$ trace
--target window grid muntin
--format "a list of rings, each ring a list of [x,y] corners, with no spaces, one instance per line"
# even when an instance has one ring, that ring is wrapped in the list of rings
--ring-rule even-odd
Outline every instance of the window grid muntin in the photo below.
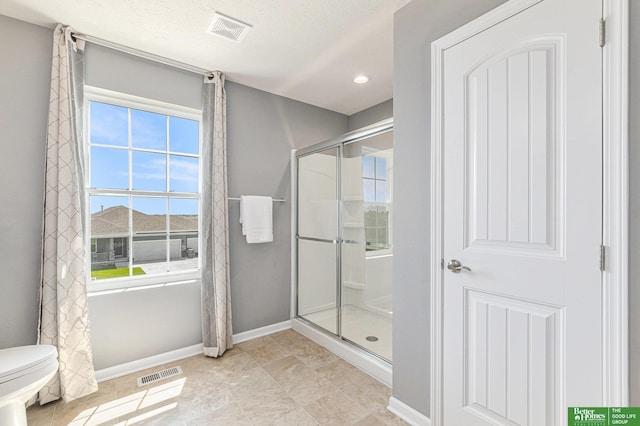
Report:
[[[367,214],[367,207],[375,207],[375,225],[365,225],[365,239],[367,243],[380,244],[381,247],[367,246],[367,251],[371,251],[384,249],[382,246],[386,246],[390,244],[389,231],[389,227],[390,213],[388,197],[387,178],[388,173],[387,166],[387,159],[382,157],[378,157],[374,155],[363,155],[363,157],[370,157],[373,161],[373,177],[364,177],[364,164],[363,167],[363,192],[364,190],[364,182],[367,181],[373,183],[373,200],[364,200],[365,214]],[[384,185],[386,197],[383,201],[378,199],[378,185]],[[386,224],[380,224],[381,206],[386,214]],[[384,174],[378,171],[380,160],[384,160],[384,165],[385,169]],[[379,237],[380,231],[384,231],[385,235],[385,241],[381,242]],[[375,236],[371,238],[367,237],[367,234],[371,235],[372,232]]]
[[[176,272],[171,270],[170,243],[171,238],[170,217],[170,203],[172,199],[191,199],[196,201],[198,206],[197,216],[198,220],[197,230],[198,244],[200,246],[201,222],[201,207],[202,165],[200,154],[202,150],[202,123],[199,111],[187,108],[165,104],[158,106],[159,102],[151,101],[147,103],[138,99],[134,101],[123,99],[132,97],[111,92],[107,95],[99,94],[94,92],[108,92],[101,89],[87,88],[85,124],[87,130],[86,143],[88,147],[85,153],[87,157],[87,197],[98,196],[126,196],[129,214],[129,234],[127,238],[128,264],[129,273],[127,277],[114,279],[120,283],[126,280],[138,279],[147,282],[162,282],[168,285],[165,276],[181,279],[195,277],[200,267],[200,260],[198,256],[196,269]],[[165,227],[166,269],[165,273],[144,275],[144,279],[133,277],[134,259],[133,236],[133,197],[152,197],[165,199]],[[113,149],[128,150],[128,172],[129,189],[90,188],[91,174],[91,150],[93,146]],[[98,143],[91,143],[91,106],[94,102],[127,108],[128,136],[127,146]],[[166,126],[165,144],[166,152],[147,148],[133,148],[132,143],[132,122],[131,113],[132,109],[164,115]],[[166,172],[165,177],[165,191],[149,191],[133,189],[133,151],[158,153],[164,155]],[[198,159],[198,192],[171,192],[170,187],[170,159],[171,155]],[[170,118],[186,119],[198,123],[198,154],[169,150],[170,144]],[[108,289],[110,279],[100,280],[101,284],[106,284]],[[91,238],[90,228],[87,237]],[[100,285],[101,290],[106,286]]]

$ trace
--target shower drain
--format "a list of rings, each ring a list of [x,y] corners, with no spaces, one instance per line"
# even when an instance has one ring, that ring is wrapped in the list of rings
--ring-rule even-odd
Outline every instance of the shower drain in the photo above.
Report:
[[[378,337],[374,336],[368,336],[367,335],[366,340],[371,342],[375,342],[379,340]]]

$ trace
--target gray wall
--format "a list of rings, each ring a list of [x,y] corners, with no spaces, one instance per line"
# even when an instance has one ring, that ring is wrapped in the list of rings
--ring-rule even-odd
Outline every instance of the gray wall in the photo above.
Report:
[[[348,120],[346,116],[227,81],[227,127],[229,196],[250,195],[266,195],[286,199],[287,203],[274,203],[274,243],[248,245],[242,236],[239,222],[239,202],[229,201],[230,249],[233,324],[234,334],[290,319],[290,271],[290,182],[289,159],[291,149],[339,135],[346,130]],[[89,305],[95,366],[99,369],[177,349],[201,342],[200,307],[200,292],[198,284],[138,291],[134,299],[130,294],[114,294],[91,297]],[[88,44],[86,56],[86,84],[195,108],[201,108],[202,76],[179,70],[101,47]]]
[[[240,237],[237,202],[231,202],[230,207],[234,332],[237,333],[288,319],[290,312],[290,188],[289,162],[290,149],[305,146],[347,132],[349,117],[229,82],[228,87],[228,154],[229,188],[231,196],[243,194],[266,194],[287,199],[287,203],[274,204],[274,243],[249,245]],[[0,270],[3,280],[0,290],[0,348],[35,343],[36,338],[43,185],[44,154],[50,75],[52,30],[0,16],[0,55],[10,59],[0,63],[0,133],[5,155],[0,156],[0,180],[2,199],[0,205],[0,230],[4,243],[0,248]],[[185,284],[180,286],[142,290],[125,294],[94,295],[89,298],[89,311],[96,369],[100,369],[195,344],[201,342],[200,313],[200,289],[198,284]],[[86,84],[195,108],[201,108],[201,76],[137,58],[88,43],[86,51]]]
[[[236,197],[243,195],[269,195],[275,198],[284,198],[286,203],[275,202],[273,211],[274,229],[274,242],[266,244],[248,244],[242,235],[239,223],[239,202],[232,201],[229,205],[231,273],[234,333],[240,332],[290,319],[291,287],[291,201],[290,156],[291,149],[298,148],[338,136],[347,131],[348,120],[347,116],[237,84],[227,82],[228,172],[229,196]]]
[[[202,85],[203,77],[199,75],[129,55],[87,42],[85,50],[85,84],[124,93],[198,109],[202,109]]]
[[[349,131],[356,130],[374,123],[393,117],[393,98],[380,103],[371,107],[349,116]]]
[[[52,31],[0,15],[0,49],[0,102],[0,141],[2,149],[0,160],[0,276],[0,348],[31,344],[35,343],[37,337],[39,264],[41,244],[45,144],[50,78],[52,39]]]
[[[95,368],[101,369],[197,344],[202,341],[200,315],[200,287],[198,283],[177,286],[147,289],[132,292],[89,296],[89,313]],[[201,91],[203,77],[198,75],[138,58],[88,43],[85,52],[85,84],[93,86],[198,109],[202,108]]]
[[[394,359],[393,392],[394,397],[424,414],[429,415],[430,385],[430,290],[429,249],[430,233],[429,229],[430,169],[430,46],[431,42],[498,5],[505,0],[469,0],[445,1],[413,0],[394,15],[394,152],[395,172],[394,195],[394,230],[393,355]]]
[[[202,339],[200,321],[200,283],[145,289],[130,292],[89,296],[89,311],[94,367],[98,370],[201,343]]]
[[[640,2],[630,1],[630,62],[630,112],[630,138],[629,142],[630,148],[630,207],[629,294],[630,332],[630,406],[640,406],[640,349],[640,309],[636,308],[640,305],[640,263],[636,261],[640,258],[640,170],[637,166],[640,162],[640,101],[640,40],[640,28],[637,24],[640,20]]]

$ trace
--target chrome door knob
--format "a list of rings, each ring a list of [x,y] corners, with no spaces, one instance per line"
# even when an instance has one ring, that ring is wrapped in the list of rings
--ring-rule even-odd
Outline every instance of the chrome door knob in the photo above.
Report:
[[[459,260],[453,259],[447,264],[447,267],[450,271],[454,273],[458,273],[462,270],[466,271],[471,272],[470,268],[461,264]]]

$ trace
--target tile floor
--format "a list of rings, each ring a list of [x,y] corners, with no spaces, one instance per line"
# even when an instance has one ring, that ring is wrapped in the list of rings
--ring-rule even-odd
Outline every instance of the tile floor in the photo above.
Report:
[[[86,425],[125,425],[140,424],[163,425],[363,425],[399,425],[407,424],[385,409],[391,393],[390,389],[293,330],[288,330],[242,343],[217,359],[197,356],[101,383],[99,391],[70,403],[57,402],[42,406],[34,405],[27,410],[29,426]],[[176,365],[182,366],[183,374],[138,388],[136,379],[145,374]]]

